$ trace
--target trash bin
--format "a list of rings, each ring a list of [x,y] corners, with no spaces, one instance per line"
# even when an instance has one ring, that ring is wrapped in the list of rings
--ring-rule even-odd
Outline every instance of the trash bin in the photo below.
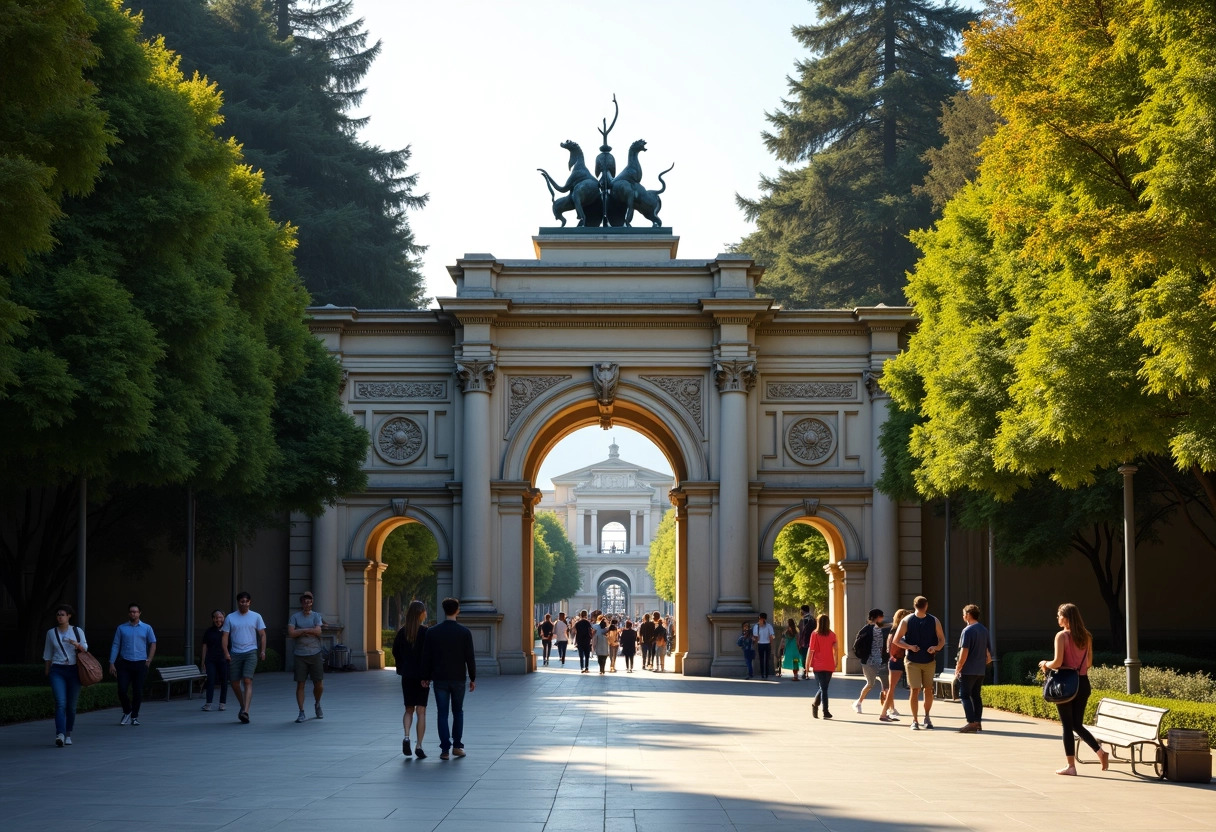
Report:
[[[1208,783],[1212,777],[1212,759],[1209,744],[1209,737],[1206,731],[1183,729],[1171,729],[1167,732],[1166,757],[1166,778],[1175,782],[1191,782]]]
[[[342,644],[335,644],[330,653],[330,668],[336,670],[343,670],[349,665],[350,659],[350,651],[348,647]]]

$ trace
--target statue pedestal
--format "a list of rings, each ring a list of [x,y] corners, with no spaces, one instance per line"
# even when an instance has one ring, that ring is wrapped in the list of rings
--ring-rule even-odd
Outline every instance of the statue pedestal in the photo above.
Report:
[[[559,228],[540,228],[537,235],[532,238],[537,260],[547,263],[626,262],[649,263],[676,259],[679,241],[670,227],[648,228],[634,227]]]

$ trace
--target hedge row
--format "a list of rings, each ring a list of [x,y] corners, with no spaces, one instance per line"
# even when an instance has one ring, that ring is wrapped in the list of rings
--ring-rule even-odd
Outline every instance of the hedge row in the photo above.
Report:
[[[1089,700],[1086,712],[1086,724],[1092,724],[1098,704],[1103,697],[1170,709],[1163,719],[1161,732],[1163,737],[1169,728],[1178,728],[1204,730],[1208,733],[1210,746],[1216,747],[1216,704],[1132,695],[1117,691],[1094,690]],[[1028,685],[996,685],[983,687],[983,699],[986,706],[1001,710],[1058,721],[1059,717],[1056,706],[1043,701],[1041,687]]]
[[[1009,652],[1000,656],[1001,683],[1018,685],[1024,684],[1037,673],[1038,662],[1045,658],[1051,659],[1052,643],[1047,642],[1043,650]],[[1184,674],[1204,672],[1216,677],[1216,660],[1192,657],[1175,653],[1155,651],[1141,651],[1140,658],[1142,665],[1163,668],[1168,668]],[[1105,651],[1095,651],[1092,664],[1098,666],[1123,666],[1126,655]]]
[[[56,709],[49,685],[44,684],[39,686],[21,686],[0,688],[0,724],[52,718]],[[118,703],[117,684],[112,682],[103,682],[80,690],[77,708],[78,713],[116,706]]]

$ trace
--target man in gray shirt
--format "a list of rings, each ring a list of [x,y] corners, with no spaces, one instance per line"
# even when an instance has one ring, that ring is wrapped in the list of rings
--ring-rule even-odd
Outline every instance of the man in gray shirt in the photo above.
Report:
[[[323,619],[321,615],[313,609],[314,597],[311,591],[305,591],[300,598],[302,610],[291,615],[288,626],[288,636],[294,639],[294,675],[296,682],[296,699],[299,711],[296,723],[307,721],[304,709],[305,685],[307,678],[312,678],[316,719],[324,718],[321,703],[323,691],[323,658],[321,640]]]

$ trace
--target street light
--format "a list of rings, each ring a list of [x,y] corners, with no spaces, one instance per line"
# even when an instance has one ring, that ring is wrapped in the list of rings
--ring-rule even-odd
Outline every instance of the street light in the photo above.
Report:
[[[1126,623],[1126,654],[1125,664],[1127,675],[1127,693],[1132,694],[1140,693],[1140,672],[1141,664],[1138,654],[1138,633],[1135,578],[1135,527],[1133,477],[1139,468],[1133,464],[1124,464],[1117,469],[1124,479],[1123,499],[1124,529],[1124,563]]]

